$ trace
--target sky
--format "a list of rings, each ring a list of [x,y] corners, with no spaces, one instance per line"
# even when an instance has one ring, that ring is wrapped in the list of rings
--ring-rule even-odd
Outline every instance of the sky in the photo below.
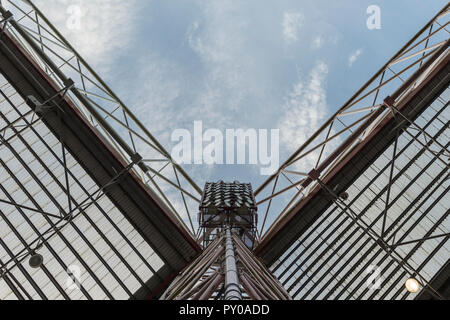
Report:
[[[370,0],[273,1],[191,0],[34,0],[40,9],[144,124],[169,152],[177,144],[170,138],[175,129],[193,130],[194,121],[202,121],[203,129],[214,128],[224,133],[226,129],[279,129],[280,149],[280,164],[291,154],[439,10],[446,4],[446,0]],[[249,182],[256,188],[268,177],[260,174],[259,165],[218,165],[195,164],[182,166],[202,189],[205,182],[219,180]],[[380,8],[381,25],[379,29],[368,30],[366,23],[368,17],[367,8],[373,4]],[[81,9],[79,31],[69,27],[74,6]]]

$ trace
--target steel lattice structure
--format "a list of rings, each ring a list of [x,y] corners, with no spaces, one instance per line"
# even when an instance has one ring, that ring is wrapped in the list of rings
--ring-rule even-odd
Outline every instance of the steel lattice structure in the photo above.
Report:
[[[296,152],[282,165],[277,174],[269,178],[255,193],[260,198],[265,191],[267,195],[258,204],[266,203],[266,215],[273,202],[287,191],[291,191],[290,200],[262,239],[256,251],[279,277],[294,298],[310,299],[325,298],[346,299],[365,298],[398,298],[407,277],[419,277],[435,298],[443,298],[430,283],[438,268],[444,274],[448,273],[448,220],[449,206],[446,174],[448,167],[448,103],[449,99],[448,44],[448,4],[426,25]],[[389,274],[383,281],[383,290],[368,290],[366,284],[370,274],[365,273],[372,264],[382,268],[381,274]],[[315,153],[313,169],[304,173],[290,169],[301,165]],[[340,130],[335,128],[336,123],[342,123],[342,118],[352,114],[361,114],[354,122]],[[338,137],[342,137],[340,143],[324,156],[325,147]],[[278,185],[283,177],[289,183],[284,188]],[[300,179],[293,180],[292,175],[299,175]],[[381,96],[385,101],[376,104]],[[406,292],[402,298],[410,296]]]
[[[203,198],[202,191],[131,111],[105,83],[31,1],[8,0],[0,3],[0,299],[70,299],[217,298],[223,294],[226,268],[221,263],[226,250],[232,251],[239,269],[243,298],[266,299],[445,299],[450,297],[449,190],[450,96],[449,3],[440,11],[329,119],[254,192],[261,223],[251,252],[225,223],[203,250],[201,228],[195,216]],[[405,279],[416,278],[423,289],[412,295],[404,289]],[[371,288],[368,281],[375,266],[382,273],[379,289]],[[29,264],[29,258],[43,256],[44,262],[36,269]],[[78,284],[77,270],[73,265],[83,268],[83,280]],[[269,227],[266,222],[269,215],[278,217]],[[191,273],[198,268],[204,272]]]
[[[61,89],[64,88],[64,79],[71,77],[74,81],[74,86],[67,92],[67,96],[91,123],[114,147],[128,164],[133,163],[133,158],[137,153],[142,159],[133,169],[147,186],[153,190],[163,201],[175,217],[188,226],[187,230],[193,233],[195,220],[190,220],[192,214],[188,209],[193,206],[191,202],[198,203],[200,199],[201,190],[182,168],[171,159],[170,155],[141,122],[117,96],[69,43],[47,19],[31,1],[5,1],[2,13],[7,9],[14,14],[14,20],[4,26],[32,57],[35,61]],[[174,201],[181,197],[184,207],[175,209]],[[179,213],[184,209],[184,213]]]
[[[258,300],[290,300],[291,298],[282,285],[252,253],[237,234],[226,227],[214,239],[196,260],[192,263],[175,278],[161,298],[167,300],[206,300],[210,299],[239,300],[247,299]]]

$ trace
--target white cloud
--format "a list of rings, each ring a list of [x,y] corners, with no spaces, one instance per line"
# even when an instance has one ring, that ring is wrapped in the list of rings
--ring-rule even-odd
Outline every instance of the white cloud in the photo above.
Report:
[[[353,64],[363,52],[363,49],[360,48],[355,51],[351,53],[348,59],[348,65],[351,67]]]
[[[119,0],[35,0],[35,4],[49,19],[74,47],[88,62],[97,66],[104,66],[113,61],[119,51],[125,50],[129,45],[135,25],[135,20],[131,18],[136,16],[139,9],[139,2],[136,0],[123,1]],[[79,21],[74,28],[73,20],[79,17]]]
[[[183,85],[181,79],[177,76],[178,70],[178,66],[172,62],[156,54],[150,54],[135,62],[139,68],[139,72],[136,76],[136,82],[130,89],[135,93],[130,98],[136,114],[142,115],[140,120],[160,139],[163,145],[167,146],[169,135],[168,125],[178,121],[180,113],[175,111],[176,103],[176,99],[180,96]]]
[[[285,12],[283,18],[282,26],[283,28],[283,36],[284,40],[288,43],[292,43],[297,41],[298,39],[298,33],[304,21],[304,15],[299,12]]]
[[[324,39],[321,35],[317,36],[313,39],[312,43],[312,47],[315,49],[317,49],[321,48],[324,44]]]
[[[258,88],[252,77],[255,63],[247,47],[247,40],[245,36],[245,32],[248,26],[245,18],[238,16],[241,14],[239,6],[234,3],[226,1],[208,1],[199,3],[203,12],[201,19],[192,23],[187,33],[188,46],[199,56],[203,68],[202,83],[199,88],[202,93],[198,97],[196,105],[212,110],[210,106],[214,106],[215,114],[219,116],[230,111],[238,110],[242,101]],[[216,121],[221,121],[224,117],[217,117]]]
[[[325,119],[328,113],[327,106],[326,81],[328,72],[328,65],[321,61],[318,61],[310,73],[307,81],[299,80],[294,86],[292,90],[287,97],[284,107],[285,113],[279,125],[281,137],[281,144],[287,152],[291,153],[299,147],[318,129]],[[316,155],[312,153],[303,160],[296,168],[300,170],[309,170],[315,165]]]

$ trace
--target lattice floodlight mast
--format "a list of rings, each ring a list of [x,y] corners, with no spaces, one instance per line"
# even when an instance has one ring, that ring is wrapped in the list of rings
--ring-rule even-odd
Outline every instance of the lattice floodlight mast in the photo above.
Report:
[[[289,295],[280,283],[253,253],[256,236],[257,210],[253,196],[251,185],[236,181],[229,183],[219,181],[215,183],[206,183],[200,206],[199,220],[203,233],[204,252],[184,270],[178,275],[161,298],[172,300],[184,299],[201,300],[213,299],[234,300],[250,299],[255,300],[277,299],[282,300],[290,299]]]
[[[257,210],[252,189],[251,184],[240,183],[237,181],[230,183],[220,181],[216,183],[206,183],[199,209],[199,225],[203,233],[202,238],[204,248],[227,226],[236,231],[240,236],[242,240],[248,248],[253,249],[256,238],[257,214]]]
[[[214,240],[209,244],[200,257],[178,275],[161,298],[167,300],[206,300],[210,299],[219,300],[291,300],[290,296],[277,279],[255,256],[242,241],[238,234],[226,227],[223,231],[219,232]]]

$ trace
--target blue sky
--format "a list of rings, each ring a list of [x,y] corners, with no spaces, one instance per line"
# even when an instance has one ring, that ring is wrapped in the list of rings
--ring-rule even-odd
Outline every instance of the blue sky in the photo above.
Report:
[[[280,129],[280,163],[284,160],[338,108],[445,4],[446,0],[427,0],[365,1],[361,0],[319,1],[263,1],[127,0],[35,0],[36,5],[40,8],[130,108],[169,151],[174,144],[170,140],[171,131],[178,128],[192,130],[194,121],[201,120],[205,129],[249,128]],[[251,182],[255,189],[267,177],[259,175],[259,168],[254,165],[186,165],[185,169],[201,187],[208,181],[220,180]],[[381,10],[381,30],[369,30],[366,26],[367,15],[366,10],[369,5],[378,5]],[[66,24],[69,14],[66,8],[75,4],[82,8],[80,31],[69,30]]]

